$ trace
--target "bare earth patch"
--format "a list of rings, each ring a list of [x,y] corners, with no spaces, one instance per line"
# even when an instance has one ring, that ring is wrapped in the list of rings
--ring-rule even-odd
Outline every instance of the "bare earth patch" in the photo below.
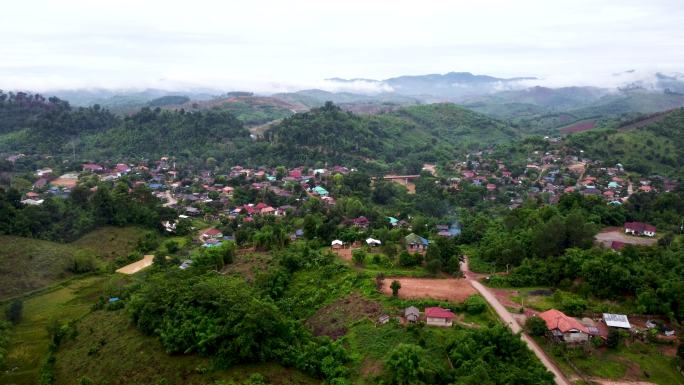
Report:
[[[352,251],[355,249],[349,248],[342,248],[338,249],[331,249],[332,252],[337,255],[342,259],[346,261],[352,261]]]
[[[330,304],[320,309],[311,317],[306,322],[307,326],[311,329],[315,336],[326,335],[334,339],[336,339],[346,334],[348,325],[368,317],[373,321],[382,314],[382,306],[377,302],[365,298],[358,293],[354,293],[346,297],[341,298]]]
[[[252,253],[238,254],[232,263],[225,266],[221,273],[224,274],[235,274],[243,277],[250,282],[254,279],[256,273],[266,271],[272,259],[271,255],[266,253],[250,252]]]
[[[392,281],[396,280],[401,283],[401,288],[399,291],[399,297],[403,299],[417,299],[426,298],[456,302],[462,302],[470,296],[477,293],[466,279],[454,279],[456,278],[444,279],[414,278],[404,277],[387,277],[384,281],[382,291],[387,295],[392,295],[392,291],[390,287]]]
[[[116,272],[129,275],[134,274],[143,269],[152,265],[153,263],[154,255],[145,255],[141,260],[134,262],[119,269]]]
[[[622,242],[626,244],[639,245],[643,245],[647,246],[655,244],[657,242],[657,238],[640,237],[632,236],[625,234],[621,228],[609,228],[603,230],[595,236],[596,242],[601,244],[606,247],[610,247],[613,241]]]

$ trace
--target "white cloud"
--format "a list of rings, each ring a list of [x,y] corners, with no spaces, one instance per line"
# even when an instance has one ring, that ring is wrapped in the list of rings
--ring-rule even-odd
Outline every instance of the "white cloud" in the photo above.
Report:
[[[518,0],[476,0],[447,2],[436,0],[416,2],[386,0],[331,2],[309,0],[292,2],[256,0],[248,2],[226,1],[134,1],[130,0],[74,1],[35,0],[3,4],[0,14],[0,87],[42,90],[79,87],[205,87],[267,91],[317,87],[338,90],[382,91],[376,83],[339,84],[319,80],[332,77],[384,78],[401,75],[466,71],[504,77],[540,76],[549,84],[612,84],[616,80],[609,75],[632,67],[643,73],[683,71],[684,52],[684,8],[677,0],[605,0],[600,2],[585,0]]]

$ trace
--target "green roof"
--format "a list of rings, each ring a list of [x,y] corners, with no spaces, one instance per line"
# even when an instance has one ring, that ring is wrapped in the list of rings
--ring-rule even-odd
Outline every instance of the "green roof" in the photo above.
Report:
[[[317,194],[321,196],[327,195],[329,194],[327,190],[324,188],[320,186],[317,186],[313,188],[313,191]]]

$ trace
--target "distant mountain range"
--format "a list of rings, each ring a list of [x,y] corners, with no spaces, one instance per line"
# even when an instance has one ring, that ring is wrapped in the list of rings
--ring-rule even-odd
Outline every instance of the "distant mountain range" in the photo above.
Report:
[[[684,74],[674,73],[641,74],[633,69],[608,76],[614,86],[579,86],[553,87],[543,86],[545,80],[534,77],[521,77],[505,78],[461,72],[451,72],[444,74],[408,75],[379,80],[364,78],[325,78],[326,87],[337,92],[318,89],[308,89],[292,92],[259,95],[251,92],[212,90],[203,89],[168,91],[154,89],[138,90],[113,90],[101,89],[56,91],[49,93],[77,106],[100,105],[119,115],[130,115],[144,107],[193,111],[211,109],[219,109],[231,112],[247,126],[257,126],[281,119],[296,113],[323,106],[326,101],[331,101],[345,110],[361,114],[374,114],[390,112],[406,106],[447,102],[457,104],[497,119],[507,120],[514,124],[529,127],[529,131],[543,134],[560,132],[561,128],[588,120],[595,122],[581,127],[602,127],[601,121],[632,119],[634,115],[655,113],[684,106]]]
[[[501,78],[485,75],[477,75],[467,72],[450,72],[445,74],[434,74],[411,76],[402,76],[390,78],[383,80],[362,79],[358,78],[354,79],[331,78],[326,80],[330,82],[346,84],[363,82],[377,85],[379,89],[401,95],[408,96],[436,97],[440,98],[455,99],[469,96],[486,94],[512,88],[518,89],[524,87],[520,82],[539,80],[534,77]]]

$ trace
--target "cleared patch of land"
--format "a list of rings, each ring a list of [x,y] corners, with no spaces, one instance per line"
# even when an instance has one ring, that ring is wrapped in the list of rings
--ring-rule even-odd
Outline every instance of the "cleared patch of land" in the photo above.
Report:
[[[252,251],[247,253],[238,253],[232,263],[225,266],[221,273],[224,274],[234,274],[242,276],[249,281],[253,280],[258,272],[266,272],[272,261],[272,256],[267,253],[261,253]]]
[[[580,132],[590,130],[596,127],[596,120],[587,120],[585,121],[581,121],[565,127],[561,128],[560,131],[563,134],[567,134]]]
[[[348,326],[353,323],[361,320],[367,318],[373,321],[382,314],[382,307],[380,303],[365,298],[358,293],[354,293],[346,297],[341,298],[326,306],[320,309],[311,317],[306,322],[307,326],[318,336],[323,335],[336,339],[347,333]]]
[[[401,288],[399,291],[399,297],[403,299],[417,299],[426,298],[456,302],[462,302],[470,296],[477,293],[475,289],[464,279],[454,279],[456,278],[444,279],[416,278],[401,277],[386,277],[383,283],[382,291],[387,295],[392,295],[392,291],[390,287],[392,281],[396,280],[400,282]]]
[[[350,248],[342,248],[338,249],[331,249],[332,252],[337,255],[342,259],[346,261],[352,261],[352,252],[356,249]]]
[[[132,263],[116,270],[117,273],[126,274],[130,275],[138,272],[147,267],[151,266],[153,263],[154,255],[146,255],[140,260]]]
[[[655,244],[657,242],[657,238],[641,237],[632,236],[625,234],[621,228],[609,228],[602,231],[595,236],[596,242],[601,244],[607,247],[610,247],[613,241],[622,242],[626,244],[637,245],[643,245],[647,246]]]

